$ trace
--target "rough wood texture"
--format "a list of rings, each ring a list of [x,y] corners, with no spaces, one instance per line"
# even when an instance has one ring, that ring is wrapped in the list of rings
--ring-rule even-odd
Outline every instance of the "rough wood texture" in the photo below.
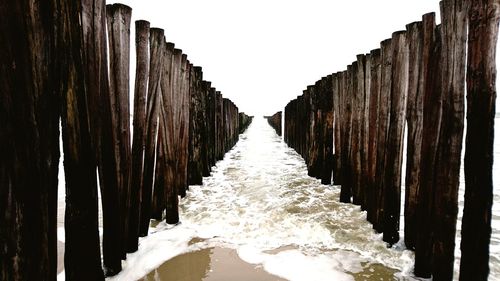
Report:
[[[469,1],[465,0],[445,0],[440,3],[441,9],[443,46],[442,51],[442,92],[443,96],[442,103],[443,114],[439,139],[439,145],[435,169],[436,169],[434,208],[433,224],[434,228],[433,257],[433,280],[451,280],[453,276],[456,225],[458,210],[458,194],[464,122],[464,105],[465,71],[467,28],[467,16]]]
[[[332,75],[332,92],[333,114],[333,124],[334,136],[333,143],[334,141],[333,154],[333,167],[334,165],[333,174],[333,183],[336,185],[342,185],[341,176],[341,156],[340,158],[342,148],[341,147],[341,126],[340,97],[340,93],[339,86],[342,73],[338,72]]]
[[[378,117],[377,150],[377,163],[375,183],[374,187],[375,191],[375,198],[374,198],[376,206],[373,221],[374,229],[378,232],[383,232],[384,228],[384,206],[385,202],[384,193],[384,178],[386,166],[385,162],[390,116],[391,94],[392,61],[392,43],[390,38],[381,42],[381,67],[380,90]]]
[[[58,31],[56,46],[59,51],[55,53],[57,66],[55,73],[58,82],[57,93],[61,95],[61,121],[64,157],[65,182],[66,186],[66,205],[64,222],[65,228],[65,246],[64,259],[66,280],[104,280],[101,264],[100,245],[98,227],[98,207],[96,166],[90,135],[88,100],[83,57],[82,29],[76,20],[81,16],[81,4],[74,2],[61,1],[57,6],[61,13],[56,24]]]
[[[364,84],[363,109],[361,119],[361,156],[361,180],[362,200],[361,204],[362,210],[368,210],[369,201],[373,198],[369,196],[371,192],[369,182],[369,171],[370,167],[369,162],[369,149],[370,141],[374,141],[369,139],[370,119],[369,121],[370,111],[370,98],[371,76],[371,69],[372,59],[370,54],[366,54],[365,57]]]
[[[271,127],[275,130],[277,135],[280,136],[281,136],[282,132],[281,127],[282,116],[282,112],[280,111],[271,116],[267,116],[266,118]]]
[[[110,72],[110,90],[112,110],[112,117],[116,142],[115,147],[116,159],[118,170],[117,174],[118,180],[119,198],[121,215],[120,220],[120,226],[124,238],[120,240],[122,251],[122,259],[126,259],[125,252],[125,242],[127,238],[128,231],[129,209],[127,209],[127,204],[130,194],[131,145],[130,122],[129,73],[130,69],[130,26],[132,9],[126,5],[120,4],[114,4],[106,6],[109,44]]]
[[[380,62],[381,58],[380,49],[375,49],[370,52],[370,69],[367,68],[367,72],[370,71],[370,80],[368,89],[370,93],[369,96],[370,98],[369,103],[369,115],[368,119],[369,129],[368,135],[369,141],[367,166],[368,164],[367,187],[367,207],[367,220],[373,224],[375,221],[375,216],[377,205],[376,194],[377,187],[376,183],[377,155],[378,142],[379,110],[380,89],[381,79],[381,64]]]
[[[427,278],[431,277],[432,251],[432,224],[429,223],[429,218],[433,216],[432,205],[434,194],[433,190],[434,185],[436,158],[440,128],[442,111],[441,104],[441,44],[441,26],[437,26],[432,39],[431,55],[429,61],[429,68],[423,70],[428,72],[427,78],[429,78],[425,84],[422,141],[422,145],[421,149],[422,157],[420,168],[420,187],[418,192],[417,215],[417,226],[419,230],[416,238],[415,255],[415,267],[414,272],[416,276]],[[423,17],[425,22],[426,19],[434,23],[434,14],[429,14]]]
[[[58,67],[67,67],[56,64],[55,55],[66,48],[58,44],[54,47],[54,42],[60,40],[59,34],[52,34],[54,24],[62,25],[68,17],[68,10],[56,10],[58,2],[53,0],[50,5],[45,2],[3,1],[0,8],[0,84],[0,147],[0,210],[0,280],[56,280],[57,261],[56,250],[57,236],[56,232],[57,206],[57,181],[59,157],[59,97],[56,91],[60,86],[54,71]]]
[[[210,133],[209,128],[210,130],[209,124],[210,125],[209,119],[210,113],[209,109],[210,107],[209,100],[209,96],[210,82],[202,81],[201,85],[201,89],[202,103],[203,119],[202,123],[203,131],[201,139],[202,143],[201,153],[201,157],[203,165],[203,176],[206,177],[210,175],[210,168],[211,170],[209,155],[209,137]]]
[[[140,205],[140,192],[143,188],[144,147],[145,147],[147,130],[146,125],[146,107],[147,89],[149,74],[149,64],[150,60],[148,51],[149,45],[150,24],[146,21],[135,21],[136,33],[135,39],[136,45],[136,71],[134,100],[133,133],[132,150],[131,190],[129,207],[130,211],[127,246],[127,252],[134,252],[138,249],[138,244]]]
[[[403,143],[405,122],[406,102],[408,87],[408,45],[405,31],[394,32],[392,38],[392,69],[390,99],[390,116],[386,146],[385,162],[384,199],[384,221],[383,240],[391,245],[399,242],[399,229],[401,194],[401,177],[403,150]]]
[[[99,172],[99,184],[101,192],[103,225],[103,236],[102,240],[103,260],[106,275],[113,275],[121,271],[121,256],[119,248],[122,235],[120,228],[120,215],[118,186],[116,173],[117,169],[115,155],[115,141],[113,131],[112,111],[108,80],[107,46],[106,37],[106,21],[105,0],[84,0],[82,4],[82,11],[83,47],[86,84],[89,107],[89,118],[93,145]]]
[[[428,71],[430,60],[433,34],[435,28],[434,15],[423,15],[423,22],[418,22],[407,25],[409,44],[409,78],[407,108],[407,122],[408,126],[407,147],[407,157],[405,185],[405,244],[407,248],[415,250],[416,244],[416,238],[418,230],[417,225],[417,215],[418,197],[420,185],[420,179],[419,175],[421,162],[421,154],[423,123],[423,117],[424,95],[429,72]]]
[[[352,204],[362,205],[363,199],[362,174],[362,133],[363,124],[362,119],[364,107],[364,103],[365,89],[364,85],[365,81],[364,77],[365,69],[365,55],[358,55],[357,60],[353,65],[352,94],[353,92],[352,119],[351,152],[351,166],[353,198]]]
[[[162,75],[163,55],[163,49],[165,48],[164,33],[163,29],[154,28],[150,28],[150,56],[149,77],[146,107],[145,138],[143,180],[142,188],[139,192],[141,208],[140,213],[139,236],[143,237],[147,235],[151,216],[151,206],[153,182],[154,178],[155,154],[156,144],[160,102],[161,96],[161,85],[160,83]]]
[[[180,102],[181,98],[182,68],[182,51],[179,49],[173,49],[171,52],[171,63],[165,63],[163,74],[168,75],[169,79],[162,77],[162,92],[163,96],[161,109],[164,116],[165,124],[166,154],[166,162],[167,174],[165,186],[166,218],[166,222],[170,224],[175,224],[179,222],[178,207],[178,196],[180,189],[178,183],[178,152],[175,150],[179,149],[179,125],[176,120],[180,117],[180,110],[175,108],[181,106]],[[168,52],[165,54],[168,56]]]
[[[190,72],[189,68],[190,64],[187,59],[187,55],[183,54],[181,58],[181,70],[180,91],[178,96],[177,114],[178,134],[177,167],[177,176],[176,176],[179,195],[183,198],[186,196],[186,191],[188,187],[188,178],[187,174],[188,158],[189,125],[189,113],[190,93],[188,87],[190,76]]]
[[[333,105],[332,82],[332,76],[330,75],[322,79],[322,91],[321,96],[320,107],[322,118],[321,130],[322,148],[320,152],[322,155],[322,163],[320,172],[319,176],[321,180],[322,184],[330,185],[332,181],[333,165],[333,134],[334,136],[333,127]]]
[[[201,90],[202,72],[201,67],[193,67],[191,95],[190,109],[189,144],[189,162],[188,166],[189,170],[189,184],[196,185],[201,185],[202,183],[203,166],[202,157],[202,139],[204,135],[205,126],[204,125],[205,116],[203,108],[204,96]]]
[[[469,13],[469,22],[467,72],[467,125],[465,159],[465,194],[464,213],[462,221],[460,280],[487,280],[489,272],[489,247],[491,232],[491,223],[493,195],[493,183],[492,176],[493,158],[495,105],[496,93],[496,48],[500,17],[500,6],[496,0],[472,1]]]
[[[342,175],[341,173],[342,182],[340,196],[340,202],[347,203],[351,203],[352,189],[351,165],[349,160],[350,154],[351,127],[352,104],[351,93],[349,90],[349,86],[352,75],[352,65],[349,65],[346,71],[342,72],[340,83],[340,98],[342,114],[341,127],[341,165]]]

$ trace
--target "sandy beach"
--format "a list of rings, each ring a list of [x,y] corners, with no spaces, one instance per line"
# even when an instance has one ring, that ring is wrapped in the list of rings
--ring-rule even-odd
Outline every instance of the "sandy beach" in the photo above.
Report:
[[[185,281],[233,281],[237,280],[242,281],[277,281],[286,280],[263,271],[262,267],[250,264],[245,262],[239,258],[235,250],[226,248],[214,247],[179,255],[169,260],[140,280],[143,281],[168,280]]]

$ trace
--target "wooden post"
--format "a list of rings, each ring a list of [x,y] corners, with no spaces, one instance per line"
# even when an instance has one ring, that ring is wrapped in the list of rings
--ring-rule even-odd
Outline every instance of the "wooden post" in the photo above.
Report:
[[[371,195],[373,190],[370,184],[370,171],[369,158],[370,160],[369,152],[370,152],[369,148],[370,144],[373,140],[369,138],[370,124],[370,111],[371,77],[371,69],[372,59],[371,54],[366,54],[365,57],[364,83],[363,108],[361,119],[361,158],[361,183],[362,198],[361,209],[370,212],[369,206],[369,202],[372,198]]]
[[[68,53],[65,45],[55,44],[56,39],[71,35],[67,33],[53,34],[53,24],[60,26],[73,23],[67,18],[72,16],[67,9],[59,10],[44,2],[33,2],[29,4],[18,1],[4,1],[0,6],[0,67],[0,155],[0,226],[0,280],[55,280],[57,273],[57,199],[59,152],[59,77],[54,73],[57,69],[61,72],[69,66],[58,64],[63,52]]]
[[[420,182],[419,181],[419,175],[421,159],[421,153],[423,117],[423,97],[426,77],[423,76],[427,73],[423,70],[428,69],[431,43],[423,40],[432,40],[432,34],[434,31],[434,23],[428,20],[424,22],[417,22],[407,25],[407,32],[409,47],[409,73],[408,88],[407,111],[407,148],[405,188],[405,203],[404,207],[405,223],[404,236],[406,248],[415,250],[416,236],[418,231],[416,223],[416,215]]]
[[[389,124],[389,115],[391,99],[390,100],[392,69],[392,54],[393,56],[391,39],[387,39],[381,42],[381,78],[378,117],[377,159],[377,164],[375,184],[375,194],[374,199],[376,203],[374,218],[374,229],[379,233],[383,231],[384,227],[383,223],[384,221],[384,204],[385,200],[384,195],[384,190],[385,158],[387,143]]]
[[[134,100],[133,136],[132,149],[131,190],[129,207],[130,211],[129,226],[128,231],[127,252],[135,252],[138,248],[138,244],[140,205],[140,199],[139,195],[143,184],[144,149],[146,141],[147,130],[145,125],[146,121],[146,101],[149,72],[149,64],[150,60],[148,51],[149,45],[150,24],[146,21],[135,21],[136,33],[136,74]]]
[[[115,149],[118,171],[118,183],[120,198],[120,210],[122,215],[120,218],[121,230],[123,234],[123,238],[120,242],[122,246],[122,259],[126,259],[125,250],[125,241],[127,241],[129,213],[127,206],[130,194],[130,164],[131,160],[130,129],[129,71],[130,67],[129,59],[130,53],[130,26],[132,9],[126,5],[120,4],[114,4],[106,6],[109,44],[110,72],[110,90],[112,109],[112,119],[115,126],[115,137],[116,142]]]
[[[341,134],[341,114],[340,89],[340,85],[341,73],[337,71],[332,77],[332,96],[334,119],[333,125],[334,133],[334,160],[335,164],[334,175],[334,184],[338,185],[342,185],[341,172],[341,141],[342,143]]]
[[[166,143],[164,148],[166,149],[166,162],[167,174],[165,182],[166,222],[169,224],[175,224],[179,222],[178,205],[178,194],[180,190],[179,184],[178,165],[179,163],[177,159],[178,155],[180,133],[179,126],[176,120],[180,117],[180,109],[175,107],[181,106],[180,102],[182,101],[181,97],[182,69],[182,51],[178,48],[165,53],[165,60],[168,61],[170,56],[170,63],[165,63],[163,69],[163,73],[170,78],[162,79],[162,110],[165,122],[165,135]]]
[[[445,0],[440,3],[441,10],[443,47],[442,52],[443,59],[442,76],[442,91],[443,95],[442,104],[443,111],[436,166],[436,173],[434,206],[435,214],[433,218],[434,233],[433,252],[433,280],[451,280],[453,276],[456,224],[458,212],[458,194],[464,122],[464,104],[465,72],[468,6],[470,2],[466,0]]]
[[[65,275],[68,280],[104,280],[101,264],[98,224],[98,211],[97,182],[95,156],[92,150],[89,121],[89,113],[83,55],[82,29],[76,20],[81,16],[81,4],[73,2],[61,2],[58,11],[61,15],[56,22],[58,33],[55,45],[57,49],[55,61],[57,66],[54,73],[57,78],[56,83],[56,92],[61,95],[61,116],[66,192],[66,206],[64,223],[65,227],[65,250],[64,254],[65,268]]]
[[[204,129],[202,137],[202,152],[203,172],[203,176],[206,177],[210,175],[210,171],[211,167],[210,162],[210,137],[209,139],[210,133],[210,118],[211,114],[210,109],[211,107],[209,91],[211,87],[210,86],[210,82],[202,81],[202,86],[203,108],[204,115],[203,121],[203,125],[202,125]]]
[[[378,135],[379,119],[379,106],[381,77],[381,56],[380,49],[375,49],[370,52],[370,70],[367,66],[367,72],[370,71],[369,104],[369,116],[368,120],[369,126],[368,139],[369,137],[368,156],[368,169],[367,186],[368,190],[367,195],[369,200],[367,200],[367,220],[373,224],[375,224],[375,215],[377,211],[377,184],[376,180],[377,164]]]
[[[417,277],[430,278],[432,273],[432,241],[433,229],[429,219],[433,215],[434,181],[436,169],[436,156],[441,125],[441,117],[442,113],[441,102],[441,47],[441,27],[439,24],[436,28],[431,40],[427,41],[424,38],[424,42],[432,43],[431,49],[432,51],[429,61],[429,69],[424,69],[427,73],[428,80],[425,86],[424,99],[423,125],[421,154],[422,156],[420,168],[420,187],[418,192],[417,213],[417,226],[419,230],[416,238],[415,255],[415,267],[414,272]],[[426,21],[434,22],[434,14],[428,14],[423,17],[424,27]]]
[[[216,93],[215,88],[211,87],[211,84],[209,84],[207,93],[208,115],[207,121],[208,123],[207,130],[208,128],[208,152],[209,166],[210,168],[215,165],[216,159],[215,154],[216,156],[216,144],[217,146],[216,138],[216,134],[217,126],[216,128],[217,112],[217,106]]]
[[[322,184],[331,184],[332,175],[333,169],[333,134],[334,136],[333,127],[333,105],[332,82],[332,76],[330,75],[322,79],[322,88],[323,88],[321,101],[319,107],[320,105],[322,116],[322,137],[323,143],[322,147],[323,161],[322,169],[320,175],[321,180]]]
[[[401,197],[401,178],[404,130],[405,122],[406,102],[408,87],[408,47],[406,35],[406,31],[394,32],[392,38],[392,69],[390,99],[390,106],[388,134],[386,145],[387,148],[385,156],[384,203],[384,221],[383,240],[391,245],[399,242],[399,228]]]
[[[101,193],[103,225],[103,239],[102,243],[104,270],[106,276],[116,275],[121,269],[121,240],[123,235],[120,226],[120,215],[117,170],[115,155],[115,139],[113,129],[111,99],[108,82],[107,43],[106,38],[106,12],[104,0],[82,1],[83,53],[87,91],[89,116],[91,136],[99,173],[99,182]]]
[[[341,138],[342,136],[341,145],[341,156],[342,182],[340,196],[340,202],[346,203],[350,203],[352,194],[351,166],[349,162],[350,151],[351,125],[351,115],[352,107],[351,109],[352,95],[350,95],[349,86],[352,74],[352,65],[349,65],[346,71],[342,72],[342,73],[339,85],[339,90],[341,106]]]
[[[223,99],[221,93],[214,89],[215,97],[215,114],[214,135],[215,139],[214,144],[215,161],[222,160],[224,147],[223,144],[223,124],[224,126],[223,116],[224,112],[223,107]]]
[[[469,13],[469,20],[467,72],[467,126],[465,160],[465,179],[466,183],[465,192],[464,214],[462,222],[461,258],[460,269],[460,280],[487,280],[489,271],[489,247],[491,232],[491,224],[493,193],[492,166],[493,168],[495,102],[496,96],[496,64],[495,60],[500,16],[500,7],[497,1],[492,0],[472,1]]]
[[[189,126],[189,112],[190,94],[188,85],[190,78],[190,64],[187,59],[187,55],[183,54],[181,58],[181,68],[182,74],[180,83],[180,90],[178,98],[179,100],[177,109],[178,111],[177,115],[178,133],[178,145],[177,158],[178,162],[177,167],[177,183],[179,195],[183,198],[186,196],[186,192],[188,188],[188,174],[187,176],[188,158]]]
[[[202,140],[203,130],[206,128],[203,126],[204,116],[202,108],[203,104],[202,100],[203,96],[201,90],[202,71],[200,67],[194,67],[193,70],[192,88],[190,106],[190,113],[189,152],[189,184],[198,185],[202,185],[202,175],[203,165],[201,160]]]
[[[362,142],[361,137],[361,131],[363,126],[362,121],[364,106],[364,99],[365,91],[364,86],[365,56],[363,55],[357,55],[357,61],[353,63],[352,96],[353,101],[352,108],[352,124],[351,147],[351,166],[353,198],[352,204],[362,205],[363,199],[363,193],[361,183],[362,172],[361,167],[362,166],[361,159],[361,146]]]
[[[150,67],[147,97],[147,101],[146,122],[145,127],[147,131],[145,137],[143,180],[142,188],[139,193],[141,207],[140,212],[140,221],[139,236],[143,237],[147,235],[150,221],[151,213],[152,190],[154,177],[155,155],[158,122],[159,108],[161,101],[161,85],[160,83],[162,75],[163,55],[164,43],[164,30],[157,28],[150,28]]]

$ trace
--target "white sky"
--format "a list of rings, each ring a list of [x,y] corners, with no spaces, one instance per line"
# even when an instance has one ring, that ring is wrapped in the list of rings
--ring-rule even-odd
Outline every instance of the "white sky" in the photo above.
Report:
[[[405,29],[406,24],[420,20],[423,13],[435,11],[439,23],[439,0],[431,0],[250,0],[124,0],[106,2],[111,3],[121,2],[133,8],[132,28],[131,85],[133,86],[135,65],[134,20],[144,19],[150,22],[151,26],[165,29],[166,40],[175,43],[176,47],[182,49],[192,63],[203,68],[203,77],[230,99],[243,111],[252,115],[268,115],[280,110],[292,99],[301,94],[308,84],[312,84],[323,76],[346,69],[347,65],[355,61],[357,54],[367,53],[371,50],[379,47],[380,41],[391,37],[392,32]],[[497,64],[500,65],[499,59],[500,53],[497,46]],[[496,110],[500,111],[499,101]]]

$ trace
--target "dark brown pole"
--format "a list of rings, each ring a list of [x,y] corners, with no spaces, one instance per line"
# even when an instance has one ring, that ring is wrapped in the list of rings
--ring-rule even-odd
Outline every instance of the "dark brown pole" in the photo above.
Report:
[[[429,65],[428,69],[424,69],[427,73],[428,80],[425,84],[423,121],[422,142],[421,152],[422,158],[420,168],[420,187],[418,192],[417,213],[417,225],[419,232],[417,233],[415,251],[415,267],[414,272],[417,277],[430,278],[432,273],[432,242],[433,228],[431,223],[429,223],[429,218],[433,216],[433,207],[436,166],[436,156],[439,138],[439,133],[441,126],[441,117],[442,113],[441,102],[441,69],[441,27],[439,24],[436,28],[432,38],[427,41],[424,37],[424,42],[432,42],[432,52],[429,61]],[[434,23],[434,13],[424,15],[423,19],[424,27],[428,20],[430,25]]]
[[[103,236],[102,245],[105,276],[113,276],[121,270],[121,239],[119,197],[117,177],[117,165],[115,157],[115,148],[114,125],[112,119],[111,97],[109,92],[106,32],[106,17],[105,0],[87,0],[82,2],[82,26],[83,32],[85,77],[87,81],[87,92],[89,107],[89,117],[91,132],[91,136],[98,166],[102,205],[103,229]]]
[[[189,184],[198,185],[202,185],[202,179],[203,165],[201,160],[202,150],[202,140],[203,130],[205,129],[204,125],[203,94],[201,90],[202,72],[201,67],[194,67],[193,72],[190,108],[190,113],[189,150]]]
[[[369,137],[368,156],[368,167],[367,186],[368,190],[367,195],[367,220],[373,224],[375,224],[375,220],[377,209],[377,190],[376,179],[378,138],[379,116],[379,103],[380,95],[381,73],[381,65],[380,60],[381,58],[380,49],[375,49],[370,52],[370,70],[367,66],[367,72],[370,71],[369,92],[370,90],[369,99],[369,116],[368,120],[369,126],[368,139]]]
[[[340,120],[341,128],[341,173],[342,182],[340,196],[340,202],[347,203],[351,202],[352,191],[351,168],[349,161],[350,152],[351,124],[351,115],[352,110],[351,106],[352,102],[352,96],[349,90],[349,86],[352,73],[352,65],[349,65],[346,71],[342,72],[339,85],[339,89],[341,108],[341,122]]]
[[[61,95],[61,116],[66,192],[66,206],[64,222],[65,228],[65,247],[64,258],[66,280],[104,280],[101,264],[100,245],[98,227],[98,204],[96,166],[94,154],[92,148],[89,121],[89,112],[83,56],[82,28],[75,19],[80,17],[82,12],[80,3],[62,1],[57,3],[57,10],[61,13],[56,24],[58,35],[55,44],[59,51],[55,53],[57,64],[55,74],[58,78],[56,91]]]
[[[490,0],[472,1],[469,13],[469,22],[467,72],[467,127],[465,161],[465,194],[464,215],[462,221],[461,259],[460,268],[460,280],[488,280],[489,268],[489,247],[491,232],[491,224],[493,193],[493,182],[492,178],[495,110],[496,90],[496,64],[495,60],[500,16],[500,7],[497,1]]]
[[[362,209],[367,211],[367,213],[370,212],[369,205],[369,201],[373,198],[370,196],[372,191],[369,182],[370,176],[369,169],[370,171],[369,158],[370,158],[369,153],[370,152],[369,148],[370,142],[373,142],[373,139],[369,139],[370,119],[369,121],[370,113],[370,107],[371,69],[372,59],[371,54],[366,54],[365,57],[364,85],[363,108],[361,119],[361,166],[361,181],[362,201],[361,205]]]
[[[440,3],[441,9],[442,34],[443,44],[442,54],[443,58],[442,77],[443,98],[442,103],[443,111],[436,167],[436,173],[434,207],[433,225],[435,229],[433,251],[434,255],[433,266],[433,280],[451,280],[453,276],[456,224],[458,212],[458,194],[462,144],[463,140],[464,118],[465,63],[466,57],[467,23],[469,0],[445,0]]]
[[[145,138],[144,158],[143,179],[142,188],[139,193],[140,199],[140,211],[139,236],[143,237],[147,237],[151,214],[151,206],[153,182],[154,178],[155,154],[158,122],[159,110],[161,95],[161,82],[162,73],[164,41],[164,30],[157,28],[150,28],[150,66],[146,110],[146,120],[145,127],[146,131]]]
[[[333,105],[332,82],[332,75],[328,75],[330,76],[325,77],[322,82],[323,86],[322,99],[320,104],[322,115],[323,122],[322,127],[322,132],[323,148],[322,146],[323,161],[322,170],[320,175],[322,184],[330,185],[332,181],[333,163],[333,134],[334,136],[333,127]]]
[[[178,163],[177,157],[179,146],[179,129],[177,121],[180,113],[180,109],[175,107],[181,106],[180,101],[182,77],[182,50],[173,48],[171,57],[170,72],[166,67],[163,73],[169,72],[170,81],[163,79],[163,83],[168,83],[161,89],[168,89],[163,92],[163,101],[162,110],[166,116],[165,121],[166,130],[165,134],[167,142],[166,145],[166,161],[167,173],[165,191],[166,213],[166,222],[169,224],[175,224],[179,222],[178,205],[178,194],[180,190],[179,186]]]
[[[110,72],[110,92],[112,104],[112,119],[115,126],[116,146],[115,145],[118,173],[118,185],[120,197],[120,210],[122,215],[120,218],[121,230],[123,237],[120,242],[122,246],[122,259],[126,259],[125,241],[127,241],[129,212],[127,208],[130,192],[130,168],[131,152],[130,137],[129,72],[130,64],[129,60],[130,52],[130,26],[132,9],[126,5],[120,4],[113,4],[106,7],[109,44]]]
[[[138,244],[140,205],[140,191],[144,189],[142,188],[143,180],[144,152],[147,131],[146,126],[146,105],[147,89],[149,74],[149,64],[150,60],[148,51],[149,45],[150,24],[146,21],[135,21],[136,33],[136,77],[135,82],[133,132],[132,153],[131,186],[130,205],[129,204],[130,213],[129,230],[127,245],[127,252],[134,252],[138,249]]]
[[[390,106],[388,134],[386,145],[385,163],[384,198],[384,219],[383,240],[391,245],[399,242],[399,228],[401,197],[401,178],[404,130],[405,122],[406,102],[408,87],[408,47],[406,35],[406,31],[394,32],[392,38],[392,69],[390,99]]]
[[[407,141],[405,189],[405,193],[404,218],[405,222],[404,237],[406,248],[414,250],[415,246],[415,237],[417,231],[415,221],[418,187],[418,170],[420,163],[420,152],[422,124],[421,121],[423,108],[423,90],[419,91],[419,78],[422,61],[422,45],[423,37],[422,22],[416,22],[406,25],[408,46],[409,46],[409,64],[407,110],[406,114],[407,124]]]
[[[393,56],[391,39],[387,39],[381,42],[381,67],[380,90],[378,117],[377,160],[376,178],[374,187],[375,193],[374,199],[376,203],[374,218],[374,229],[379,233],[383,231],[384,227],[383,223],[384,221],[384,204],[385,200],[384,195],[384,186],[385,162],[389,124],[390,101],[392,69],[392,54]]]
[[[336,185],[342,184],[341,173],[341,145],[341,111],[340,90],[339,86],[340,84],[341,74],[342,73],[338,72],[332,75],[332,90],[333,114],[334,144],[334,166],[335,166],[333,178]]]
[[[53,34],[53,24],[62,25],[69,15],[69,10],[57,10],[57,3],[38,2],[26,3],[22,1],[4,1],[0,6],[0,45],[2,49],[0,55],[0,132],[0,210],[0,280],[56,280],[57,268],[57,181],[59,157],[59,94],[55,91],[61,87],[54,71],[58,67],[65,67],[57,64],[56,57],[57,53],[67,52],[65,46],[58,45],[54,49],[54,40],[67,34]],[[58,14],[62,18],[55,18]]]
[[[353,102],[352,103],[352,124],[351,147],[351,166],[353,198],[352,204],[362,205],[363,199],[363,193],[361,183],[362,172],[361,153],[362,155],[361,148],[362,143],[361,136],[361,131],[363,126],[362,121],[364,106],[364,101],[365,91],[364,87],[365,57],[364,55],[357,55],[357,61],[353,64],[352,95]]]

